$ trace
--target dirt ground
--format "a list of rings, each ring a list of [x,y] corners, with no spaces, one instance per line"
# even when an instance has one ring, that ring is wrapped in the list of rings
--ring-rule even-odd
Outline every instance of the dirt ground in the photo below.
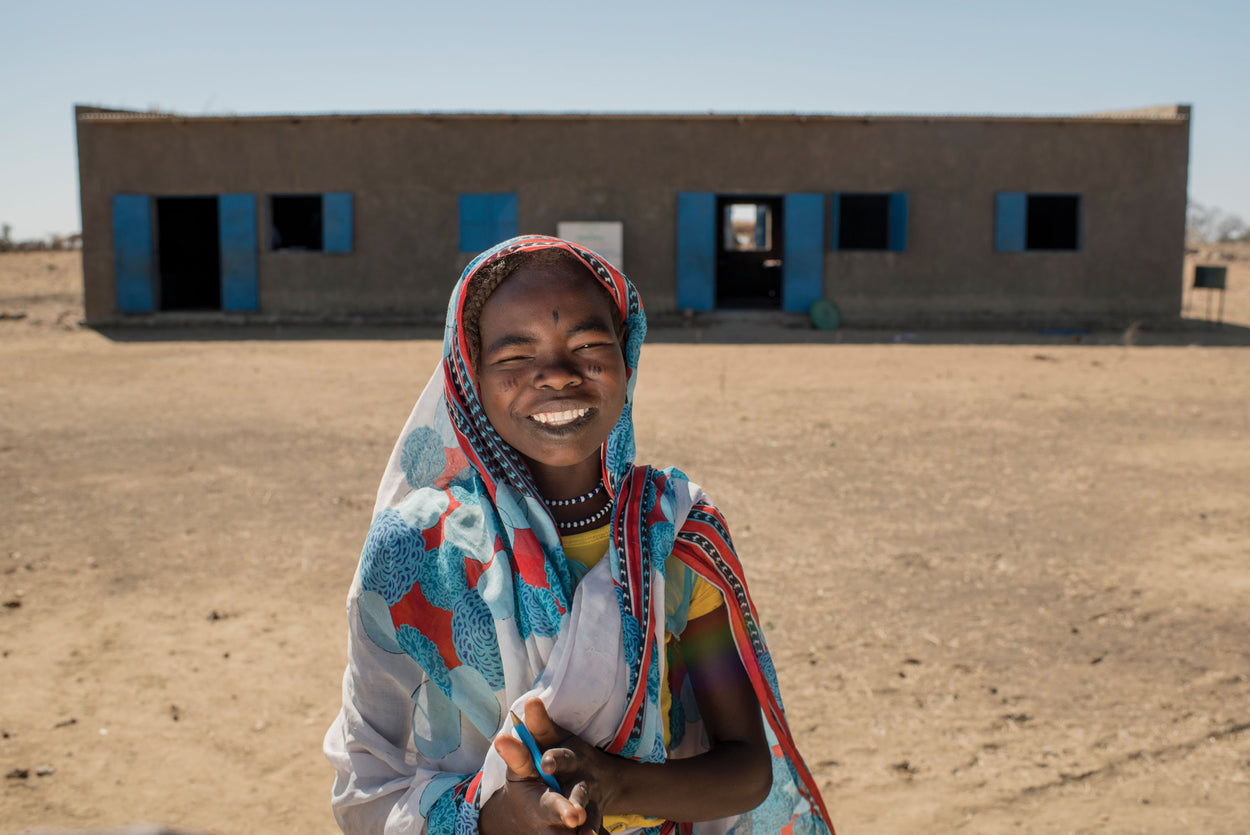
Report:
[[[724,329],[664,332],[645,350],[638,393],[640,460],[679,464],[717,499],[733,526],[778,665],[789,717],[841,833],[1244,833],[1250,829],[1250,346],[1250,259],[1233,262],[1222,336],[1198,325],[1175,333],[1059,337],[848,334],[807,344],[744,344]],[[409,330],[110,332],[81,329],[80,260],[73,252],[0,255],[0,773],[0,829],[113,827],[147,821],[219,833],[336,832],[327,804],[331,774],[320,753],[321,736],[337,710],[345,644],[344,602],[385,458],[440,349]]]

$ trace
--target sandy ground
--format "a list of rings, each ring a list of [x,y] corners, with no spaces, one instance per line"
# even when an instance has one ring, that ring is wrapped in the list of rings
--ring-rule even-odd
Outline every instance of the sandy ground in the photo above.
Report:
[[[665,333],[644,351],[638,406],[640,459],[680,465],[716,497],[734,528],[778,664],[789,716],[841,833],[1250,832],[1250,347],[1250,314],[1250,261],[1233,263],[1222,338],[1195,327],[1150,348],[1131,338],[997,340],[998,344],[894,344],[888,335],[860,335],[861,344],[688,344],[690,332]],[[82,328],[77,255],[28,253],[0,257],[0,411],[0,823],[0,829],[112,827],[146,821],[221,833],[334,832],[320,738],[337,709],[345,639],[344,602],[383,463],[439,348],[404,331],[100,333]]]

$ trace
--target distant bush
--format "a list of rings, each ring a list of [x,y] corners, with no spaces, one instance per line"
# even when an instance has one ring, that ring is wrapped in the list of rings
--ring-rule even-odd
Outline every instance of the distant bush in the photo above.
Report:
[[[68,235],[52,235],[45,239],[13,240],[11,236],[12,226],[4,223],[0,228],[0,252],[49,251],[63,251],[78,250],[82,248],[82,236],[79,232]]]

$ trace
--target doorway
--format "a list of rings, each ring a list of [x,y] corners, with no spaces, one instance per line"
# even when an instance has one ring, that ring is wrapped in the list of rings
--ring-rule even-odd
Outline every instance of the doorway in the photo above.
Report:
[[[718,195],[716,202],[717,222],[716,307],[724,309],[780,309],[782,304],[782,290],[784,239],[783,196]]]
[[[221,310],[221,276],[218,199],[214,197],[157,197],[156,202],[159,287],[159,309],[163,311]]]

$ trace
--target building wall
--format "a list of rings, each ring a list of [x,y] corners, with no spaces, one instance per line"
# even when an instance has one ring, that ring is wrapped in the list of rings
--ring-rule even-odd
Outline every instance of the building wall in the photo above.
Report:
[[[555,233],[558,220],[623,220],[625,266],[652,313],[676,311],[677,192],[762,194],[905,191],[909,199],[908,246],[901,252],[824,250],[824,288],[849,325],[1008,323],[1113,323],[1179,314],[1189,137],[1188,108],[1173,108],[1168,115],[1061,118],[710,116],[371,115],[359,116],[196,118],[100,113],[80,108],[78,125],[87,317],[91,322],[115,319],[111,198],[113,194],[190,195],[246,192],[258,195],[260,313],[277,316],[364,315],[440,319],[452,284],[473,254],[458,252],[458,197],[462,192],[517,192],[520,233]],[[994,252],[995,193],[1001,191],[1081,194],[1082,248],[1074,252]],[[351,254],[268,252],[267,194],[352,192],[355,236]]]

